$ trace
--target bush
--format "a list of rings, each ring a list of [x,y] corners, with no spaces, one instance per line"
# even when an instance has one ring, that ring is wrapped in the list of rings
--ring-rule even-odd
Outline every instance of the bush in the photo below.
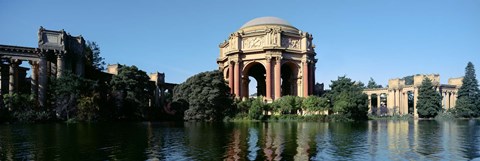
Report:
[[[297,110],[301,110],[303,98],[296,96],[284,96],[277,100],[276,100],[272,103],[273,109],[275,112],[279,112],[281,114],[296,114],[297,112]]]
[[[263,97],[257,97],[257,98],[251,101],[251,106],[248,112],[248,117],[251,119],[258,120],[262,120],[264,116],[263,113],[263,112],[267,107],[268,105],[263,101]]]
[[[312,95],[313,96],[308,96],[307,98],[303,100],[302,107],[302,108],[304,111],[315,112],[321,112],[329,109],[330,107],[330,103],[328,99],[323,97],[320,97]]]

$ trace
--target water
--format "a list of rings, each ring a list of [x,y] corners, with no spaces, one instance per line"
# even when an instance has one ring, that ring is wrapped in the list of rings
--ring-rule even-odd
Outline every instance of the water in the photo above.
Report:
[[[372,121],[357,123],[272,122],[268,123],[253,122],[249,123],[123,123],[67,124],[60,123],[27,125],[0,125],[0,160],[136,160],[173,160],[177,161],[186,160],[383,160],[480,160],[480,120],[442,121],[421,121]]]

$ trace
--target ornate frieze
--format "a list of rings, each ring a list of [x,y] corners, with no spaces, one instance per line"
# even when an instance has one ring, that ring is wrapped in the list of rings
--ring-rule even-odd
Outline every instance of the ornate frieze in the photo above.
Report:
[[[300,39],[296,38],[288,37],[282,37],[282,47],[284,47],[292,49],[300,49],[301,47]]]
[[[256,37],[252,37],[244,38],[243,41],[242,49],[256,49],[261,48],[264,44],[264,36],[258,36]]]

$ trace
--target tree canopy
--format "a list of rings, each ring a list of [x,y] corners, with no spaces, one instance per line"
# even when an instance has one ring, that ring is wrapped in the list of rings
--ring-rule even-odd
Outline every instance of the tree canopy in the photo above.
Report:
[[[370,89],[379,88],[383,88],[382,85],[378,85],[373,78],[369,78],[371,79],[369,80],[366,88]]]
[[[442,109],[441,102],[442,99],[439,93],[435,90],[431,80],[430,79],[426,77],[422,82],[421,86],[419,87],[419,91],[417,105],[417,110],[419,117],[424,118],[432,118],[439,114],[440,113]]]
[[[180,84],[174,88],[174,93],[173,98],[173,102],[182,101],[188,102],[188,109],[185,111],[184,120],[211,121],[221,120],[224,117],[226,109],[232,107],[233,99],[230,93],[230,89],[223,78],[223,75],[220,71],[216,70],[214,71],[203,72],[193,76],[189,78],[183,83]]]
[[[105,69],[106,62],[105,64],[104,59],[104,58],[100,56],[100,48],[96,42],[92,41],[87,41],[87,43],[85,49],[86,63],[87,70],[90,69],[101,71]]]
[[[478,84],[476,77],[474,66],[470,61],[465,69],[465,75],[462,82],[462,85],[458,91],[458,98],[456,102],[456,112],[457,116],[464,117],[478,117],[480,114],[480,92]]]
[[[332,82],[330,86],[332,90],[328,93],[328,97],[329,97],[333,106],[333,112],[340,114],[350,119],[356,120],[360,120],[367,119],[368,107],[368,95],[364,94],[362,88],[349,78],[342,76],[343,77],[338,77],[338,79]]]
[[[149,82],[150,78],[144,71],[140,70],[135,66],[126,66],[124,65],[119,69],[118,74],[113,76],[110,82],[110,86],[112,90],[112,96],[114,97],[117,115],[118,118],[123,119],[137,119],[146,117],[146,109],[149,104],[149,100],[153,87]]]

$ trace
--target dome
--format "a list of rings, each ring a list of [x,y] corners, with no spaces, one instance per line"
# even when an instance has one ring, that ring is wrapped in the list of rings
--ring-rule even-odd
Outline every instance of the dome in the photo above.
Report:
[[[251,20],[244,24],[241,28],[252,27],[250,26],[267,25],[281,25],[286,26],[293,27],[290,23],[285,20],[282,19],[277,17],[260,17]]]

